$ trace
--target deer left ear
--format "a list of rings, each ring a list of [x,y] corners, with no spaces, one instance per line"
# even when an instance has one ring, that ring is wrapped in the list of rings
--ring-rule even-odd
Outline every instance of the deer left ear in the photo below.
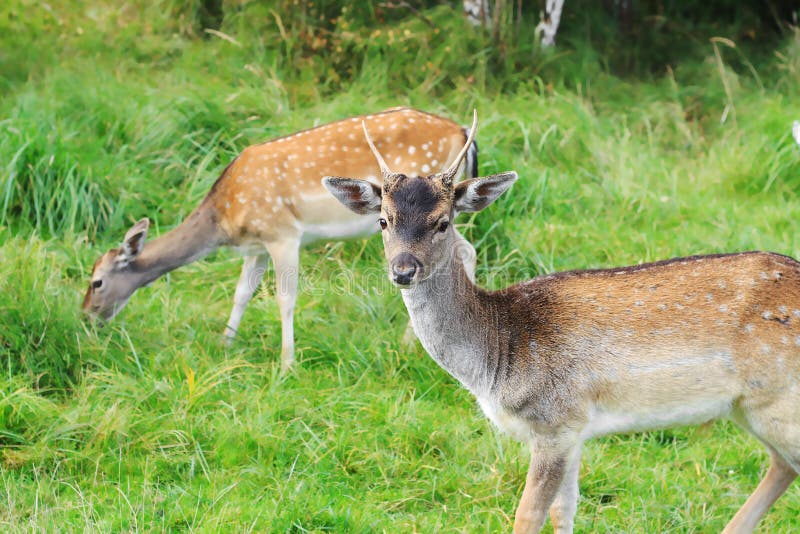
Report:
[[[517,172],[511,171],[494,175],[466,180],[457,184],[454,191],[454,208],[456,212],[476,212],[485,208],[493,202],[503,193],[518,179]]]
[[[382,196],[380,188],[369,182],[364,180],[352,179],[326,176],[322,180],[323,185],[345,206],[354,212],[362,215],[380,212]]]
[[[143,218],[134,224],[130,230],[126,234],[120,248],[120,252],[115,259],[115,263],[117,267],[125,267],[139,255],[143,250],[149,225],[149,218]]]

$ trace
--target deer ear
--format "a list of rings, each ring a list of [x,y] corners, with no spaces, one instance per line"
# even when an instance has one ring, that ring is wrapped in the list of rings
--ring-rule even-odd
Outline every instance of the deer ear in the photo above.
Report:
[[[140,254],[144,247],[147,233],[150,224],[148,218],[143,218],[134,224],[126,234],[115,261],[116,267],[123,267],[127,265],[132,261]]]
[[[327,176],[322,179],[323,185],[345,206],[355,213],[363,215],[367,214],[380,212],[382,198],[380,188],[369,182],[362,180]]]
[[[484,177],[476,178],[463,181],[457,184],[454,191],[454,207],[456,212],[476,212],[485,208],[493,202],[517,180],[517,173],[512,171]]]

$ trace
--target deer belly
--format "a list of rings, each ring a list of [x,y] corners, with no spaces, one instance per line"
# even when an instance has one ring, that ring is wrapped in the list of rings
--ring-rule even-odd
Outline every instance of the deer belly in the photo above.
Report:
[[[582,437],[586,439],[613,433],[621,433],[663,428],[680,425],[690,425],[704,423],[724,416],[730,413],[732,406],[732,399],[727,396],[717,398],[703,398],[688,402],[669,404],[662,404],[655,402],[649,405],[645,400],[637,406],[624,409],[620,407],[609,408],[595,407],[590,414],[588,424],[583,428]]]
[[[324,223],[311,224],[307,223],[301,224],[302,236],[302,243],[305,244],[320,241],[347,239],[365,237],[377,232],[379,228],[376,216],[359,216],[358,218],[342,221],[332,221]]]

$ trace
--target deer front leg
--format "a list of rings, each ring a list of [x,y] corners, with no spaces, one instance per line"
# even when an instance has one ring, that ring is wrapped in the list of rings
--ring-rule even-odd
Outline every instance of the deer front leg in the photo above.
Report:
[[[574,518],[576,513],[579,494],[579,489],[578,485],[580,465],[581,447],[579,446],[575,448],[568,462],[562,483],[554,501],[550,508],[550,516],[554,533],[559,534],[565,534],[572,533],[574,528]]]
[[[531,448],[531,460],[522,497],[518,506],[515,517],[514,534],[534,534],[540,531],[545,521],[549,509],[561,487],[567,472],[572,451],[564,452],[556,448],[534,444]]]
[[[292,239],[269,244],[268,249],[273,260],[276,278],[276,299],[280,310],[282,331],[281,369],[286,372],[294,363],[294,351],[293,318],[297,294],[300,239]]]
[[[230,344],[235,337],[238,329],[245,309],[262,279],[266,269],[267,259],[267,254],[251,256],[245,257],[241,274],[235,290],[233,307],[228,321],[224,333],[227,343]]]

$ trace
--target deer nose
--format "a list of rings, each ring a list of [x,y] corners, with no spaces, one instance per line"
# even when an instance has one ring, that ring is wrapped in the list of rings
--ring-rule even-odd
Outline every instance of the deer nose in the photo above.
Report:
[[[393,280],[397,285],[410,285],[419,267],[421,266],[419,261],[412,255],[404,252],[399,255],[392,261],[391,268]]]

